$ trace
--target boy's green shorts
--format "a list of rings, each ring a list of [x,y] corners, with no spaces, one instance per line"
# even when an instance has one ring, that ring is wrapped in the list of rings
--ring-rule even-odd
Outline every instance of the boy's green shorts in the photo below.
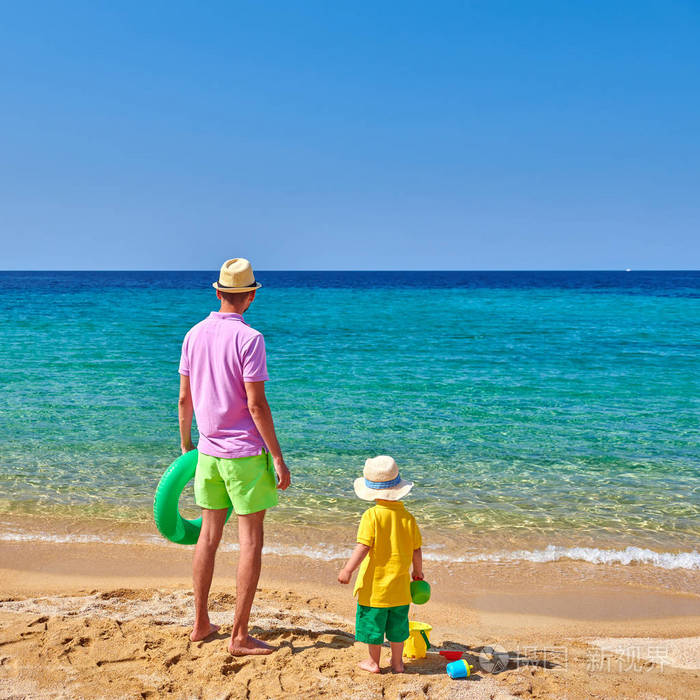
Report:
[[[397,643],[404,642],[409,636],[409,623],[408,619],[409,605],[380,608],[365,606],[358,604],[356,616],[356,632],[355,637],[357,641],[369,644],[383,645],[385,634],[387,641]]]
[[[237,515],[243,515],[255,513],[276,506],[278,502],[275,472],[271,455],[268,451],[256,456],[236,458],[220,458],[207,455],[199,452],[194,482],[195,503],[204,509],[226,509],[232,506]]]

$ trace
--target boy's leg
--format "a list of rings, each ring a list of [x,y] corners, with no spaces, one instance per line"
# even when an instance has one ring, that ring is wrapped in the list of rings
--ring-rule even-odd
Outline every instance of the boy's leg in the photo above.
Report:
[[[396,673],[403,673],[404,671],[403,654],[404,642],[390,642],[391,652],[391,669]]]
[[[359,668],[372,673],[380,673],[379,663],[381,652],[381,645],[384,640],[384,632],[389,608],[374,608],[358,604],[356,618],[356,640],[368,644],[369,658],[359,663]]]
[[[392,656],[391,661],[392,670],[396,673],[401,673],[405,670],[402,657],[404,644],[405,640],[409,637],[409,624],[408,619],[409,605],[391,607],[388,610],[386,634],[387,639],[390,643]]]
[[[369,659],[363,661],[358,664],[359,668],[374,673],[380,673],[380,669],[379,664],[381,652],[381,646],[377,644],[368,644]]]

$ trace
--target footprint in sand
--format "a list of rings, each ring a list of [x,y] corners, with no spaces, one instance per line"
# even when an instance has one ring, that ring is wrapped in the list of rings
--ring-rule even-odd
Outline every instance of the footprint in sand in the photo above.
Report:
[[[48,616],[42,616],[28,623],[27,627],[28,626],[30,627],[37,624],[42,624],[48,622],[49,619]]]
[[[237,673],[245,664],[226,663],[221,666],[220,671],[222,675],[227,676]]]
[[[170,668],[172,666],[176,664],[180,661],[182,657],[182,653],[176,653],[165,659],[164,664],[166,668]]]

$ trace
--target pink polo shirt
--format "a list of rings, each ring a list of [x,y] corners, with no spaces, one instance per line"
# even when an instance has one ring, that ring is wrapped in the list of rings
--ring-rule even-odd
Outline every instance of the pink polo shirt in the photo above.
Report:
[[[189,330],[183,341],[179,373],[189,377],[195,415],[200,436],[198,450],[210,456],[228,458],[246,457],[260,454],[265,448],[265,444],[249,412],[244,382],[268,381],[265,345],[263,335],[246,324],[240,314],[211,312],[209,316]]]

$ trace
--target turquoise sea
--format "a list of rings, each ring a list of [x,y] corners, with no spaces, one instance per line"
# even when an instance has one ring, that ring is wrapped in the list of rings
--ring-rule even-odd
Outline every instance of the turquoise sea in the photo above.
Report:
[[[463,272],[257,272],[264,286],[245,319],[265,334],[271,380],[266,388],[294,483],[272,517],[295,522],[354,522],[361,509],[351,489],[366,457],[382,453],[394,455],[404,475],[416,482],[410,505],[424,524],[449,531],[538,537],[553,544],[612,542],[668,551],[693,552],[700,538],[700,272]],[[162,472],[178,454],[177,401],[179,348],[186,330],[218,306],[211,284],[216,272],[0,272],[1,423],[0,514],[33,513],[149,520],[154,489]]]

